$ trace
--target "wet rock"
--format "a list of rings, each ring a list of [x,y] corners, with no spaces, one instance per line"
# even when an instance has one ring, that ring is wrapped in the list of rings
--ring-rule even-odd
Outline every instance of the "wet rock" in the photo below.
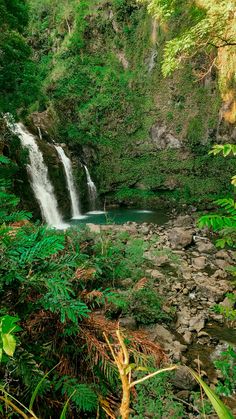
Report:
[[[174,249],[179,249],[184,248],[191,244],[193,239],[193,230],[191,229],[186,229],[179,227],[177,227],[170,230],[167,232],[169,241],[170,241],[171,247]]]
[[[190,373],[187,367],[183,366],[180,366],[173,374],[170,379],[171,382],[176,388],[190,391],[194,389],[197,385],[196,382]]]

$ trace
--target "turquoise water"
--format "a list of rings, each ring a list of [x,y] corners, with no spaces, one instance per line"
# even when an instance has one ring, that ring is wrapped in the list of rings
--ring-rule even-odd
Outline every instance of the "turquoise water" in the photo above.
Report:
[[[89,223],[101,225],[106,224],[123,224],[129,221],[139,223],[151,223],[161,225],[168,221],[168,215],[162,210],[155,210],[151,211],[145,210],[126,209],[122,208],[117,208],[115,209],[111,209],[106,212],[98,211],[90,212],[85,214],[79,219],[72,219],[66,222],[71,225],[84,224]]]

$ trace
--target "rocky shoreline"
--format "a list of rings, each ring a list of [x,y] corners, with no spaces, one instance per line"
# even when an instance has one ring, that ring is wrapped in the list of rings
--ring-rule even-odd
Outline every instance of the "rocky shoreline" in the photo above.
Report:
[[[225,269],[235,264],[236,257],[233,251],[217,249],[209,238],[208,232],[198,228],[196,224],[196,216],[182,215],[162,226],[147,223],[139,224],[129,222],[121,226],[115,225],[100,226],[91,224],[87,225],[91,231],[97,233],[108,230],[115,232],[127,232],[133,238],[138,237],[151,243],[151,247],[143,254],[149,266],[146,270],[147,277],[151,278],[160,295],[166,299],[164,309],[167,313],[174,310],[174,321],[169,325],[158,323],[142,327],[150,339],[161,344],[171,361],[193,366],[196,368],[200,366],[203,374],[207,376],[212,386],[216,383],[218,376],[217,370],[213,367],[213,362],[228,345],[236,346],[236,329],[231,325],[227,324],[223,316],[213,311],[215,305],[220,304],[233,309],[233,303],[225,296],[229,292],[236,292],[236,287],[231,275]],[[180,390],[190,390],[189,377],[183,369],[182,376],[176,376],[175,385]],[[134,317],[120,317],[120,324],[127,329],[133,329],[137,328]],[[128,278],[122,281],[121,288],[131,286]]]

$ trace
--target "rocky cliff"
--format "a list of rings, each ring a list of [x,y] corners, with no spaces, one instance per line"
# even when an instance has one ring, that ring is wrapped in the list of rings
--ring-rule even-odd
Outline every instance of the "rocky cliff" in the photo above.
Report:
[[[78,4],[74,1],[50,3],[31,0],[32,16],[28,38],[33,49],[42,86],[41,97],[31,108],[38,125],[59,141],[66,142],[76,156],[87,163],[98,186],[100,194],[111,202],[152,206],[163,205],[163,201],[170,201],[177,205],[181,203],[193,204],[210,201],[216,194],[221,195],[230,189],[229,180],[236,167],[233,159],[225,160],[208,156],[208,152],[213,142],[235,142],[235,130],[233,125],[222,120],[222,105],[218,89],[217,75],[214,69],[201,78],[196,73],[207,57],[198,56],[171,77],[164,79],[161,73],[164,43],[176,29],[176,22],[172,27],[164,28],[148,14],[145,7],[137,4],[136,0],[82,1]],[[178,25],[184,24],[180,19]]]

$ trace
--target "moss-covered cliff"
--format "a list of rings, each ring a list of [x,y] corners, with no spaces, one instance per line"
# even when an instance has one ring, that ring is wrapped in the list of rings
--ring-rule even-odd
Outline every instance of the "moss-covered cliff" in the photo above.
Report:
[[[234,160],[223,161],[219,158],[214,159],[206,154],[215,141],[233,141],[235,134],[233,127],[220,120],[221,99],[218,90],[217,75],[213,70],[200,79],[196,75],[196,71],[207,58],[200,55],[169,78],[164,79],[161,70],[164,42],[177,30],[176,25],[185,25],[183,17],[175,20],[170,28],[162,27],[148,15],[145,7],[137,4],[136,0],[90,0],[46,1],[31,0],[31,19],[29,39],[34,51],[42,86],[42,95],[29,111],[40,112],[46,111],[52,115],[49,131],[58,140],[66,143],[76,155],[87,163],[101,193],[107,200],[151,206],[161,204],[163,199],[192,203],[209,200],[215,194],[221,194],[229,188],[229,179],[235,168]]]

